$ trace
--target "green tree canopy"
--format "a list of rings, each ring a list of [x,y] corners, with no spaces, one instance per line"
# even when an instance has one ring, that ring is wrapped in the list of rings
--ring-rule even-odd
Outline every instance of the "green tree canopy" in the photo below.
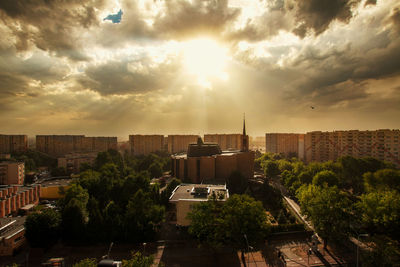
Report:
[[[39,212],[29,214],[25,222],[25,236],[32,247],[48,247],[57,241],[59,237],[60,231],[61,216],[58,212],[52,209],[46,209]]]
[[[248,187],[248,183],[247,179],[243,176],[241,172],[237,171],[233,171],[229,177],[227,179],[227,186],[231,194],[243,194],[247,188]]]
[[[211,200],[194,205],[192,212],[187,215],[191,220],[191,224],[188,231],[202,241],[213,246],[218,246],[224,244],[229,244],[241,248],[246,248],[247,244],[245,238],[245,234],[250,244],[253,244],[263,238],[267,228],[267,217],[261,202],[255,200],[247,195],[234,195],[225,202],[215,200]]]
[[[337,175],[332,171],[328,170],[325,170],[318,172],[313,178],[312,184],[319,186],[338,186],[339,181]]]
[[[264,170],[264,173],[266,177],[272,178],[280,174],[279,166],[277,162],[272,160],[267,160],[263,162],[262,166]]]
[[[345,193],[341,192],[337,187],[321,187],[314,185],[304,185],[298,190],[297,197],[301,206],[301,212],[310,218],[316,230],[324,240],[326,245],[329,239],[333,239],[338,240],[345,235],[348,231],[351,209],[351,202]]]
[[[393,190],[389,191],[377,191],[368,193],[361,196],[361,201],[357,205],[360,210],[361,218],[362,222],[367,226],[370,232],[386,233],[396,237],[400,237],[400,192]]]

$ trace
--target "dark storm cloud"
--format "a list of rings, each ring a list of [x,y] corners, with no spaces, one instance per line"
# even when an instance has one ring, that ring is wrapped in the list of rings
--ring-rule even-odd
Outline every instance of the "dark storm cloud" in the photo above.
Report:
[[[165,0],[166,10],[165,14],[156,17],[154,25],[155,30],[159,35],[178,38],[183,38],[200,34],[211,34],[217,36],[223,32],[228,23],[232,22],[236,19],[241,10],[228,7],[228,0],[221,0],[217,1],[213,0],[195,0],[191,3],[183,0]]]
[[[356,7],[361,0],[309,0],[305,1],[301,0],[297,0],[294,4],[296,9],[295,14],[296,19],[299,24],[293,32],[297,34],[303,38],[308,31],[311,28],[317,36],[318,35],[325,31],[329,26],[332,21],[336,20],[347,23],[353,15],[352,8]]]
[[[139,93],[153,90],[164,89],[173,78],[175,73],[176,75],[177,65],[166,63],[162,63],[156,66],[151,66],[145,63],[145,61],[130,62],[124,61],[109,61],[99,66],[91,66],[86,69],[85,73],[76,77],[77,81],[85,88],[98,92],[103,95],[121,95]]]
[[[29,49],[33,45],[43,50],[53,52],[58,56],[64,56],[77,61],[88,59],[83,53],[78,50],[81,48],[80,35],[74,30],[82,28],[88,29],[89,27],[98,23],[96,16],[96,9],[102,6],[102,1],[95,1],[91,0],[83,1],[74,0],[68,1],[56,0],[52,1],[40,0],[35,1],[23,0],[18,1],[10,0],[0,1],[0,16],[3,22],[13,33],[17,39],[16,48],[21,51]]]

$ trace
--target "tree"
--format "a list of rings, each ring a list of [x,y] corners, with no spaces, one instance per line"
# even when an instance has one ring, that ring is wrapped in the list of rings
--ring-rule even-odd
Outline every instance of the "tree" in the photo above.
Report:
[[[332,171],[328,170],[324,170],[317,173],[314,177],[312,181],[313,184],[319,186],[337,186],[339,181],[337,175]]]
[[[133,250],[131,253],[132,256],[131,259],[122,261],[122,266],[127,267],[148,267],[152,266],[154,260],[153,256],[145,256],[139,252],[136,252],[136,254]]]
[[[189,232],[200,240],[212,246],[217,246],[225,244],[229,244],[242,249],[247,247],[247,239],[249,244],[253,244],[260,240],[262,240],[267,229],[267,217],[261,202],[255,200],[247,195],[234,195],[225,202],[215,200],[211,200],[197,204],[193,208],[188,217],[191,221],[189,228]]]
[[[148,169],[150,173],[151,177],[156,178],[161,177],[163,173],[162,167],[160,163],[158,162],[153,162],[149,167],[149,169]]]
[[[46,209],[42,211],[29,214],[25,222],[25,236],[32,247],[48,247],[57,241],[59,234],[61,219],[60,213],[52,209]]]
[[[366,190],[369,191],[375,191],[376,189],[387,190],[392,190],[392,189],[396,190],[400,192],[400,170],[388,169],[383,169],[379,170],[374,173],[368,172],[363,175]]]
[[[385,233],[389,234],[395,237],[399,237],[400,229],[400,192],[393,190],[389,191],[377,191],[362,195],[360,202],[357,203],[358,208],[360,209],[361,219],[362,223],[372,232]]]
[[[393,266],[397,266],[400,261],[400,245],[398,241],[390,239],[389,237],[382,235],[376,235],[371,238],[367,244],[370,244],[370,248],[366,250],[361,251],[361,260],[362,266],[373,267],[378,266],[389,267]]]
[[[263,166],[262,164],[264,171],[264,175],[265,173],[266,177],[272,178],[280,174],[280,171],[278,165],[275,161],[269,160],[265,161],[264,160]]]
[[[241,172],[237,171],[235,171],[231,173],[231,174],[227,179],[227,186],[231,194],[243,194],[247,187],[248,187],[248,183],[247,179],[243,176]]]
[[[78,240],[84,237],[85,229],[86,224],[88,220],[87,204],[89,199],[89,195],[87,191],[77,184],[72,184],[70,188],[66,192],[64,198],[59,200],[59,205],[61,209],[62,219],[62,232],[65,239],[74,240]]]
[[[94,258],[88,258],[84,259],[74,264],[73,263],[73,267],[97,267],[97,260]]]
[[[163,219],[165,210],[163,206],[156,205],[151,198],[149,193],[144,193],[140,188],[133,196],[126,207],[125,221],[127,233],[127,240],[143,241],[147,238],[152,237],[159,224]]]
[[[304,185],[298,190],[297,197],[301,206],[301,212],[310,218],[316,230],[324,240],[324,247],[326,247],[329,239],[334,239],[339,240],[347,233],[350,221],[351,206],[351,202],[348,198],[345,193],[341,192],[337,187],[321,187],[314,185]]]

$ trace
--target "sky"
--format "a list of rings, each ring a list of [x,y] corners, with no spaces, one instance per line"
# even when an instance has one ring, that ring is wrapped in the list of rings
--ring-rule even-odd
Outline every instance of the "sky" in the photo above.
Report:
[[[100,0],[35,0],[1,0],[0,8],[0,134],[84,134],[88,136],[116,136],[127,140],[129,134],[177,134],[240,133],[245,112],[247,133],[259,137],[267,132],[305,132],[317,130],[327,131],[357,129],[400,129],[400,2],[396,0],[181,0]]]

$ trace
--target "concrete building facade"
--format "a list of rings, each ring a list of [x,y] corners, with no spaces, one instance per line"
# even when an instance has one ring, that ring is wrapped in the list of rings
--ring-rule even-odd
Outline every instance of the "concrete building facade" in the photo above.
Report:
[[[198,203],[203,201],[207,201],[211,196],[215,196],[218,201],[226,201],[229,197],[229,192],[225,185],[218,185],[196,184],[181,184],[175,188],[170,197],[169,202],[175,207],[174,211],[175,211],[176,224],[182,226],[186,226],[190,225],[191,221],[187,218],[187,214],[192,210],[193,206]]]
[[[282,154],[286,156],[295,156],[300,159],[304,159],[304,134],[294,133],[266,133],[265,138],[265,142],[266,152]]]
[[[204,142],[207,143],[217,143],[223,151],[224,150],[240,150],[242,146],[243,136],[242,134],[205,134],[204,137]]]
[[[26,151],[28,148],[28,139],[27,135],[0,135],[0,153],[5,153],[22,152]]]
[[[25,166],[24,162],[17,162],[7,161],[5,162],[0,162],[0,184],[4,185],[15,184],[21,185],[24,183],[25,175]]]
[[[380,129],[382,130],[370,131],[361,131],[357,130],[325,132],[317,131],[307,133],[305,137],[305,162],[335,160],[341,156],[366,157],[372,157],[381,160],[391,162],[400,168],[400,130]]]
[[[188,145],[192,143],[196,143],[198,136],[196,135],[168,135],[168,152],[171,154],[179,153],[183,153],[187,151],[188,147]]]
[[[129,143],[131,155],[147,155],[154,152],[164,150],[164,136],[162,135],[129,135]]]
[[[88,152],[86,153],[69,153],[67,154],[63,157],[57,159],[58,163],[58,167],[64,167],[68,174],[69,173],[79,173],[81,165],[85,163],[91,165],[89,166],[93,166],[96,158],[97,156],[97,152]]]
[[[36,135],[36,150],[40,152],[48,154],[55,157],[63,156],[68,153],[79,152],[97,152],[106,151],[109,149],[117,149],[117,137],[86,137],[83,135]]]

